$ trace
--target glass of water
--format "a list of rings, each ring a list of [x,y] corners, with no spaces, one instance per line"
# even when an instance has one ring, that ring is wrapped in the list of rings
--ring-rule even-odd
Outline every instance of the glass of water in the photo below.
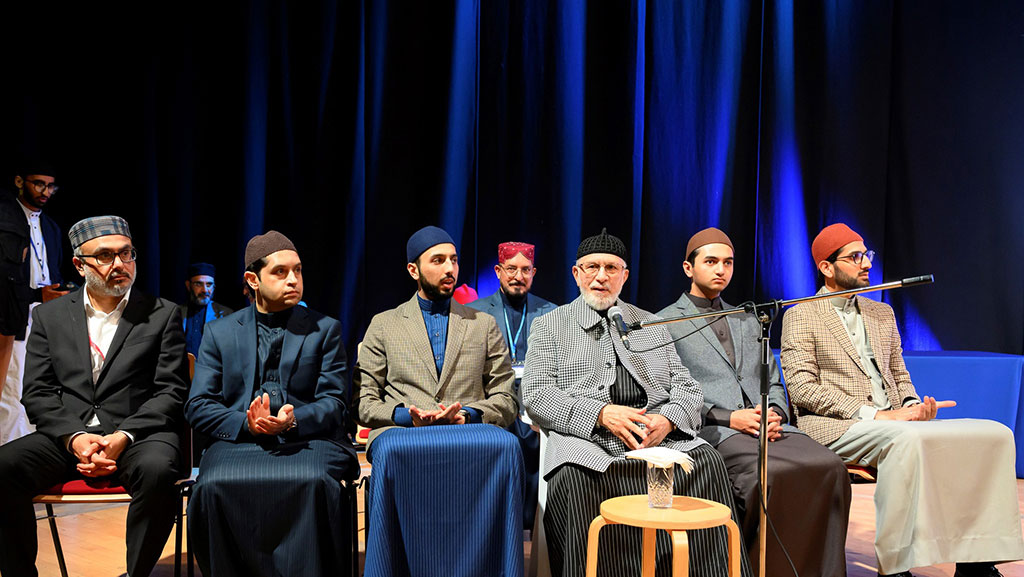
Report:
[[[648,497],[649,507],[654,508],[671,508],[673,499],[673,492],[674,466],[667,467],[661,467],[651,462],[647,462],[647,475]]]

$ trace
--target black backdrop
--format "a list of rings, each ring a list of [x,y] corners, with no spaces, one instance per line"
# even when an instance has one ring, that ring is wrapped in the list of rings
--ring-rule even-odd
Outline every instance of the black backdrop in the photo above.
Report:
[[[61,190],[47,210],[64,229],[83,216],[114,212],[130,220],[140,252],[139,286],[177,301],[184,299],[183,270],[193,259],[213,262],[219,269],[217,300],[239,306],[243,244],[252,235],[274,227],[293,238],[305,262],[307,303],[342,320],[351,353],[373,314],[409,298],[414,287],[404,270],[404,241],[420,225],[441,224],[457,239],[463,261],[460,280],[490,293],[497,242],[520,239],[538,245],[536,293],[562,303],[576,294],[569,271],[578,241],[607,227],[630,246],[632,274],[623,297],[648,309],[659,310],[686,288],[680,265],[685,240],[699,228],[715,224],[730,233],[737,247],[737,271],[727,299],[794,298],[815,290],[809,243],[821,226],[841,219],[860,231],[877,253],[873,282],[934,272],[936,284],[881,296],[895,306],[908,349],[969,349],[1024,354],[1024,226],[1024,8],[1017,2],[900,1],[795,2],[552,2],[541,0],[423,2],[254,2],[34,5],[30,8],[1,7],[0,161],[9,167],[21,156],[46,156],[59,167]]]

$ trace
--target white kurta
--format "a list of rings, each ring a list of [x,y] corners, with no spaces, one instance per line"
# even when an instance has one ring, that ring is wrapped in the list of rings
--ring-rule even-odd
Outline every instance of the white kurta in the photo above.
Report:
[[[997,562],[1024,558],[1024,551],[1014,469],[1015,451],[1012,431],[996,421],[973,419],[955,419],[917,422],[871,420],[858,422],[829,446],[847,462],[878,468],[878,479],[875,491],[876,519],[875,548],[881,574],[893,574],[919,567],[951,562]]]

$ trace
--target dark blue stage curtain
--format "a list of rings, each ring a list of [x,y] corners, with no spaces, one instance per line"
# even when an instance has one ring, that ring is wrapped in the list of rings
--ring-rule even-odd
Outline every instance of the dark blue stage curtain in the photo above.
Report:
[[[159,18],[140,19],[114,5],[3,7],[0,70],[7,85],[0,98],[0,163],[11,164],[22,154],[48,156],[61,167],[62,189],[48,210],[65,228],[84,215],[118,212],[131,220],[140,249],[139,286],[180,302],[186,263],[202,259],[218,265],[218,301],[241,305],[241,258],[246,238],[272,227],[293,237],[305,261],[307,303],[342,320],[352,353],[372,315],[409,298],[415,289],[405,270],[404,241],[420,225],[441,224],[458,240],[462,259],[460,280],[489,295],[497,286],[492,270],[499,241],[520,240],[537,244],[536,294],[565,303],[578,293],[570,273],[578,241],[607,227],[629,246],[631,272],[623,298],[656,311],[688,286],[681,269],[685,240],[699,228],[715,224],[730,233],[738,249],[735,280],[725,295],[732,302],[801,296],[816,290],[809,243],[821,226],[841,220],[862,232],[877,255],[872,282],[933,273],[936,284],[878,296],[894,305],[908,349],[965,349],[1024,354],[1024,228],[1018,222],[1024,214],[1024,12],[1016,1],[674,1],[492,0],[319,2],[237,1],[188,6],[167,3]]]

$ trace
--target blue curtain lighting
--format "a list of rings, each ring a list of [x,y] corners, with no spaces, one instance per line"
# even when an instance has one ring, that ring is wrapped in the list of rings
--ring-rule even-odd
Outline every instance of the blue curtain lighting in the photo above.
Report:
[[[416,288],[405,269],[408,234],[427,224],[442,225],[459,242],[462,278],[484,297],[498,288],[493,272],[497,243],[516,239],[537,245],[535,293],[563,304],[579,294],[570,273],[579,241],[606,227],[629,247],[631,273],[623,298],[651,311],[660,309],[689,287],[681,267],[686,239],[706,225],[724,228],[736,245],[737,269],[725,297],[730,302],[798,297],[817,290],[809,243],[824,225],[847,221],[877,253],[872,282],[935,273],[936,284],[877,296],[894,306],[907,349],[972,349],[1024,354],[1024,271],[1011,257],[1024,251],[1019,184],[1024,178],[1024,117],[1020,38],[1024,13],[1010,0],[964,6],[952,0],[930,2],[749,0],[605,3],[576,0],[451,0],[423,5],[378,1],[290,3],[256,0],[210,4],[201,18],[171,12],[150,26],[108,38],[89,33],[112,19],[117,8],[96,5],[67,7],[5,6],[0,15],[12,23],[44,17],[61,46],[32,42],[32,28],[9,30],[0,41],[0,50],[21,55],[0,63],[3,78],[28,78],[45,69],[48,91],[7,90],[0,111],[5,133],[0,160],[43,155],[62,168],[62,192],[47,210],[64,229],[83,216],[112,212],[128,218],[141,246],[139,286],[181,303],[185,298],[182,275],[188,262],[202,260],[218,266],[217,300],[240,307],[243,245],[253,235],[274,227],[293,238],[305,263],[307,304],[341,319],[351,354],[373,315],[409,299]]]

